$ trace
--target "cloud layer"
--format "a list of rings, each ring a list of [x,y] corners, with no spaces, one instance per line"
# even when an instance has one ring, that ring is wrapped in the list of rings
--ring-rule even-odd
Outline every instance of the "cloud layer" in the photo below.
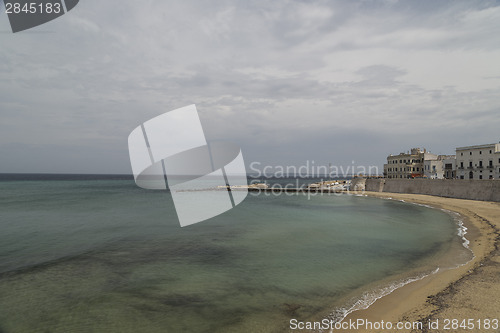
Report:
[[[85,0],[64,17],[27,32],[10,35],[6,14],[0,17],[0,149],[0,172],[130,173],[126,136],[139,124],[163,112],[196,103],[208,138],[237,141],[243,147],[247,163],[254,161],[275,165],[302,165],[308,159],[319,163],[381,165],[388,154],[423,145],[435,153],[453,153],[456,146],[495,142],[499,140],[500,115],[500,6],[494,1],[209,1],[110,1]]]

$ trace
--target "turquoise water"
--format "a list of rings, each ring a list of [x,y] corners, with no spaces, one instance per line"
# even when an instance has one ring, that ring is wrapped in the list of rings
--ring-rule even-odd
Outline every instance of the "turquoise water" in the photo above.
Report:
[[[180,229],[170,195],[167,191],[151,191],[140,189],[129,179],[108,179],[82,180],[56,180],[0,181],[0,332],[284,332],[290,319],[319,318],[342,306],[347,296],[359,294],[380,281],[426,266],[421,272],[432,270],[442,254],[461,242],[457,236],[457,225],[449,215],[441,211],[395,201],[345,195],[250,195],[236,208],[210,220]]]

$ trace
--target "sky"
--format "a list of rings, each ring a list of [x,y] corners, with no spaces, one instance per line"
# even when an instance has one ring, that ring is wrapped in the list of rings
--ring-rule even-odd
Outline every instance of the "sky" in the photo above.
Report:
[[[3,7],[0,16],[0,173],[131,173],[127,144],[128,134],[141,123],[165,112],[196,103],[207,140],[229,140],[240,145],[247,165],[300,166],[307,164],[345,166],[383,166],[388,154],[397,154],[413,147],[424,147],[436,154],[454,154],[455,147],[500,142],[500,1],[371,1],[250,1],[81,0],[78,6],[64,16],[36,28],[13,34]]]

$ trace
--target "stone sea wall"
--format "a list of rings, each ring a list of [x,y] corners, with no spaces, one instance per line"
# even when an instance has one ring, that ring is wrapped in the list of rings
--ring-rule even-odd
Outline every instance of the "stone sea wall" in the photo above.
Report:
[[[351,191],[362,190],[378,192],[403,193],[416,194],[424,194],[445,197],[475,200],[500,202],[500,180],[469,180],[447,179],[376,179],[354,178],[351,184]]]

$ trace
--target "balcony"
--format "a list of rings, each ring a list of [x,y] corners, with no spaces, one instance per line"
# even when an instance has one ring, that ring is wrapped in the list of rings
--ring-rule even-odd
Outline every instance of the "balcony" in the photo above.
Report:
[[[465,167],[461,166],[457,168],[463,170],[464,168]]]
[[[495,167],[492,165],[488,165],[487,167],[488,169],[492,169]]]
[[[471,166],[468,166],[467,169],[473,169],[475,167]]]

